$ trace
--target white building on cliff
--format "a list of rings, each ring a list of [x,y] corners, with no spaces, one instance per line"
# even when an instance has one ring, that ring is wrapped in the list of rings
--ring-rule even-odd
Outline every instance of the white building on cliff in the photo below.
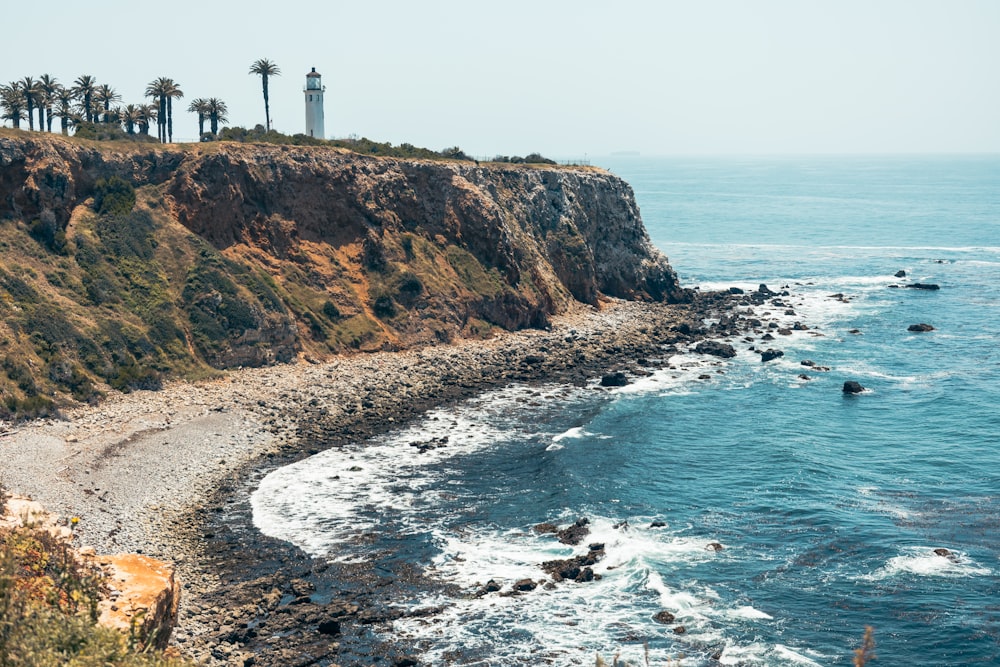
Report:
[[[306,135],[325,140],[325,128],[324,119],[323,96],[325,89],[321,82],[321,76],[314,67],[306,76],[306,84],[304,88],[306,117]]]

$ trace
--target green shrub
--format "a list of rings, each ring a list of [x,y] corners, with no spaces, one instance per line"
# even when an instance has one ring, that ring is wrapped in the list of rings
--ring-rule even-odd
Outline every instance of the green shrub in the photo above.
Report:
[[[101,179],[96,182],[94,188],[94,202],[95,210],[102,215],[113,214],[126,214],[132,211],[136,202],[135,191],[131,184],[117,176],[113,176],[107,179]]]
[[[387,319],[393,317],[397,314],[396,304],[390,296],[383,294],[376,297],[372,307],[375,314],[377,316],[381,319]]]
[[[100,239],[106,252],[114,258],[135,258],[148,261],[153,258],[157,244],[155,237],[156,225],[150,214],[145,210],[131,211],[136,199],[132,190],[130,205],[127,195],[109,194],[102,201],[102,208],[111,208],[102,212],[102,216],[95,225],[95,231]]]
[[[328,318],[332,320],[337,320],[341,318],[341,314],[337,306],[331,301],[328,300],[323,303],[322,310],[323,314]]]
[[[29,226],[29,235],[53,253],[65,255],[67,251],[67,239],[65,230],[60,227],[54,213],[50,209],[45,209],[41,213],[39,218],[33,220]]]
[[[98,599],[104,582],[97,570],[79,561],[65,543],[44,530],[20,528],[0,531],[0,665],[7,667],[48,667],[67,664],[73,667],[182,667],[183,661],[168,659],[160,652],[142,647],[142,641],[131,641],[122,634],[96,624]],[[135,638],[148,642],[150,638]]]

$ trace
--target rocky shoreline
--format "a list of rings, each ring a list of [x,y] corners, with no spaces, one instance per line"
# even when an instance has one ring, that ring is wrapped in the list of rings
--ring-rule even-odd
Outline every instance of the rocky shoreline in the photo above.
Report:
[[[564,382],[584,385],[610,376],[612,385],[665,365],[673,348],[706,338],[739,335],[755,324],[735,312],[736,294],[696,294],[691,304],[674,305],[607,300],[600,310],[581,305],[554,320],[551,328],[502,334],[486,341],[464,341],[453,345],[339,358],[332,361],[237,371],[202,383],[173,383],[161,391],[116,395],[100,405],[67,412],[64,420],[33,423],[0,435],[5,485],[35,497],[57,514],[80,516],[79,540],[104,552],[136,551],[176,564],[183,584],[180,618],[172,642],[184,654],[209,664],[301,665],[316,664],[418,664],[405,644],[385,645],[373,631],[401,613],[384,604],[394,588],[429,585],[413,565],[393,562],[390,573],[377,554],[367,563],[330,565],[314,561],[290,545],[261,536],[252,526],[247,496],[267,471],[333,446],[362,441],[399,426],[435,407],[516,382]]]

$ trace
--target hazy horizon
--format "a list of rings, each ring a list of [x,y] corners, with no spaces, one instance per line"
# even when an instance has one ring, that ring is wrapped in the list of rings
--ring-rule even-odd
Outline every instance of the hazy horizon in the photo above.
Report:
[[[303,85],[307,71],[316,66],[326,86],[326,129],[329,137],[359,136],[438,149],[456,145],[475,156],[540,154],[572,158],[607,156],[616,151],[637,151],[644,156],[860,155],[1000,153],[1000,90],[996,85],[996,65],[1000,60],[1000,3],[987,0],[817,3],[777,0],[749,3],[725,0],[694,3],[625,1],[613,7],[594,1],[509,2],[500,10],[450,0],[424,3],[380,2],[323,5],[291,0],[267,14],[264,3],[176,1],[168,10],[111,0],[95,8],[84,3],[40,12],[20,2],[2,11],[10,29],[0,49],[0,83],[48,73],[67,85],[83,73],[116,87],[125,104],[142,102],[146,83],[160,76],[172,77],[186,93],[174,109],[174,139],[193,140],[197,135],[196,116],[185,111],[195,97],[219,97],[229,105],[230,126],[264,124],[260,78],[247,72],[259,57],[275,61],[283,73],[269,82],[274,129],[291,134],[304,131]]]

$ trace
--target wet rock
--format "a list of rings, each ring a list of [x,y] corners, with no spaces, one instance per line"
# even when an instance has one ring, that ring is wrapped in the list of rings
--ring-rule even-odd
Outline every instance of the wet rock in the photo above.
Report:
[[[629,384],[628,378],[624,372],[618,371],[603,376],[600,383],[601,387],[621,387]]]
[[[492,579],[491,578],[484,586],[479,593],[482,595],[490,593],[499,592],[502,587],[500,583]]]
[[[935,328],[931,325],[923,323],[909,325],[907,330],[910,332],[926,332],[933,331]]]
[[[743,289],[738,287],[730,287],[728,290],[729,293],[733,295],[741,295],[745,293]]]
[[[855,394],[862,393],[865,389],[861,384],[856,381],[845,381],[842,390],[843,394]]]
[[[570,526],[557,532],[557,538],[561,543],[573,546],[577,545],[589,534],[590,530],[587,526],[590,520],[582,518]]]
[[[677,626],[673,628],[673,632],[678,635],[687,633],[686,632],[686,628],[683,626]]]
[[[939,290],[940,286],[937,284],[913,283],[905,285],[906,288],[931,291]]]
[[[715,356],[722,358],[732,358],[736,356],[736,349],[731,345],[718,341],[702,341],[695,347],[694,352],[701,354],[705,354]]]
[[[784,356],[784,352],[783,351],[770,348],[761,353],[761,361],[765,363]]]
[[[724,546],[718,542],[710,542],[706,547],[707,550],[717,552],[724,550]]]
[[[659,623],[666,625],[672,623],[675,619],[675,615],[668,611],[664,610],[654,615],[653,620]]]
[[[317,625],[317,630],[320,634],[332,636],[339,635],[341,632],[341,625],[340,621],[333,619],[329,619],[321,622]]]
[[[651,521],[650,528],[657,528],[666,527],[666,522],[657,520],[652,522]]]
[[[533,529],[536,533],[542,534],[553,533],[558,533],[559,529],[555,524],[549,523],[540,523],[534,526]]]
[[[799,363],[803,366],[811,367],[815,366],[815,362],[811,360],[803,360]]]
[[[905,270],[899,270],[893,275],[897,278],[902,278],[906,277],[906,273]]]
[[[526,592],[534,590],[538,584],[530,578],[519,580],[513,584],[513,590],[521,592]]]

